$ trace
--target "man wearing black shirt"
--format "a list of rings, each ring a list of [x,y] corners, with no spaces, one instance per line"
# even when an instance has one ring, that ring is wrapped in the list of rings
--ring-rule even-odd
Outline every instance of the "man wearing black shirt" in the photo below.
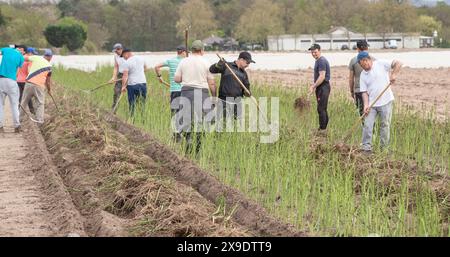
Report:
[[[326,131],[329,120],[327,109],[328,104],[328,100],[330,93],[330,67],[329,63],[326,58],[321,55],[321,48],[319,44],[314,44],[307,50],[311,51],[312,55],[315,60],[314,75],[314,83],[310,87],[310,93],[313,93],[315,91],[317,99],[318,105],[317,109],[319,116],[319,126],[318,135],[326,136]]]
[[[234,119],[240,119],[242,114],[241,100],[244,95],[248,97],[248,96],[242,88],[239,83],[234,77],[223,62],[219,61],[218,63],[212,65],[209,69],[211,73],[216,74],[220,73],[221,77],[219,90],[219,94],[218,99],[222,102],[223,108],[223,118],[229,117],[233,114]],[[228,65],[249,91],[250,91],[250,85],[247,73],[245,70],[251,63],[255,63],[252,59],[251,54],[247,52],[241,52],[237,60],[233,62],[227,62]]]

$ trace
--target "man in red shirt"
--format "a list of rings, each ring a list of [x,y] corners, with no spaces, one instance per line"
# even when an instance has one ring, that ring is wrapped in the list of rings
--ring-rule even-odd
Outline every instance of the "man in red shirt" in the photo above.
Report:
[[[28,61],[25,61],[22,67],[18,69],[17,74],[17,81],[19,88],[19,94],[20,92],[19,99],[19,104],[21,103],[24,89],[26,81],[29,71],[29,66],[32,64]],[[16,49],[25,57],[26,56],[30,56],[30,53],[27,53],[27,47],[24,45],[16,45]],[[30,112],[34,113],[34,109],[31,100],[28,105],[29,107]]]

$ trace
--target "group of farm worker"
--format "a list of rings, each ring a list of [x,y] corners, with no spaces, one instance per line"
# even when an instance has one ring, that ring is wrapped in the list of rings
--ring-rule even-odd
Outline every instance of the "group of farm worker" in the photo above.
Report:
[[[231,117],[239,120],[242,116],[240,105],[243,97],[249,97],[250,83],[246,70],[253,61],[251,54],[247,52],[241,52],[236,60],[232,62],[225,62],[221,60],[217,63],[210,65],[204,57],[204,46],[201,40],[197,40],[192,43],[191,52],[184,46],[179,46],[175,57],[157,65],[154,69],[161,83],[164,83],[160,69],[166,66],[169,70],[170,90],[170,108],[175,121],[174,140],[180,143],[183,134],[186,138],[187,146],[186,150],[195,150],[196,154],[200,150],[202,133],[193,129],[209,110],[209,106],[219,105],[223,110],[223,117]],[[389,145],[390,133],[390,126],[394,97],[391,88],[383,90],[394,83],[402,65],[398,60],[389,61],[376,59],[368,52],[369,45],[365,40],[357,41],[358,54],[349,63],[349,85],[351,95],[361,116],[364,116],[362,143],[361,150],[365,153],[372,153],[372,138],[375,120],[380,116],[380,135],[381,147],[386,149]],[[131,50],[124,47],[119,43],[114,45],[115,59],[115,66],[111,82],[116,82],[113,100],[113,108],[116,104],[121,92],[128,92],[129,107],[132,116],[137,99],[145,100],[147,91],[145,73],[148,69],[143,59],[132,54]],[[319,129],[315,131],[318,136],[326,136],[329,119],[327,108],[331,89],[330,83],[331,75],[330,64],[322,54],[320,45],[314,44],[308,49],[315,60],[313,82],[309,88],[310,93],[315,94],[317,101],[317,110],[319,118]],[[221,74],[220,85],[218,92],[213,74]],[[210,95],[217,96],[211,105],[205,104]],[[189,111],[177,117],[187,105]],[[184,118],[189,120],[181,125],[177,123]]]
[[[6,97],[8,97],[10,103],[13,120],[14,132],[21,133],[21,121],[25,114],[31,117],[26,108],[36,116],[35,123],[44,124],[44,115],[45,95],[51,92],[51,80],[52,66],[50,62],[53,56],[52,50],[46,48],[41,56],[35,48],[22,45],[11,45],[0,49],[2,60],[0,66],[0,133],[4,132],[3,124],[4,120],[4,106]]]
[[[179,46],[175,57],[155,66],[154,70],[162,83],[161,67],[169,68],[170,92],[170,107],[174,122],[174,140],[180,142],[186,137],[186,150],[199,152],[201,144],[202,132],[197,129],[206,114],[215,106],[223,109],[223,117],[239,120],[242,118],[242,98],[251,96],[250,84],[246,69],[254,62],[249,52],[241,52],[236,60],[231,62],[220,61],[211,65],[204,57],[204,44],[199,39],[192,43],[190,51],[184,46]],[[366,153],[372,153],[372,138],[375,120],[380,116],[380,144],[382,148],[388,148],[390,136],[390,127],[394,97],[392,90],[386,86],[394,84],[402,65],[398,60],[389,61],[376,59],[368,52],[369,45],[365,40],[357,41],[358,54],[349,63],[349,89],[360,114],[364,118],[361,150]],[[39,56],[36,50],[19,44],[12,47],[1,48],[2,61],[0,67],[0,132],[3,132],[4,100],[8,95],[11,106],[15,131],[20,133],[20,110],[28,115],[26,108],[36,115],[37,122],[44,123],[44,114],[45,92],[50,92],[52,66],[50,62],[53,55],[50,49],[45,49],[43,56]],[[129,110],[132,117],[135,112],[136,104],[143,105],[147,96],[147,88],[146,73],[149,69],[141,56],[133,54],[132,50],[118,43],[113,46],[114,58],[114,69],[110,83],[115,83],[112,108],[116,108],[119,102],[120,96],[126,92],[128,97]],[[330,64],[322,54],[320,45],[314,44],[308,49],[315,60],[313,81],[308,91],[316,96],[319,121],[318,136],[326,136],[329,119],[327,108],[331,89],[330,83],[331,75]],[[218,92],[213,74],[221,74],[220,85]],[[36,106],[31,103],[34,97]],[[204,104],[209,100],[211,104]]]

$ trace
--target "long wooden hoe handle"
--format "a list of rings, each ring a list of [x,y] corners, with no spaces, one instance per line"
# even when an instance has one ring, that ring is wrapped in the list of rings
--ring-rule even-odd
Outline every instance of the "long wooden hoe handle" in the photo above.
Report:
[[[217,53],[216,55],[218,56],[220,60],[224,63],[226,67],[230,72],[234,78],[239,84],[244,91],[248,94],[255,104],[259,112],[261,112],[260,107],[257,101],[253,96],[250,91],[249,91],[238,77],[234,72],[229,66],[226,62],[223,57],[222,57]],[[266,123],[268,123],[264,115],[260,116],[263,118]]]
[[[98,86],[94,88],[89,90],[89,92],[92,92],[97,90],[101,88],[110,84],[115,83],[119,81],[122,81],[122,79],[117,79],[119,80],[115,80],[111,82],[108,82],[101,84]]]

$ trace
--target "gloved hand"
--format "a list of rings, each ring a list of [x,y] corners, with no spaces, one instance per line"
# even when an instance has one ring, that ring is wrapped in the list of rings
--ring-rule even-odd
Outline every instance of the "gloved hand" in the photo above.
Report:
[[[225,66],[225,62],[223,59],[221,60],[216,64],[216,68],[221,69],[223,69]]]

